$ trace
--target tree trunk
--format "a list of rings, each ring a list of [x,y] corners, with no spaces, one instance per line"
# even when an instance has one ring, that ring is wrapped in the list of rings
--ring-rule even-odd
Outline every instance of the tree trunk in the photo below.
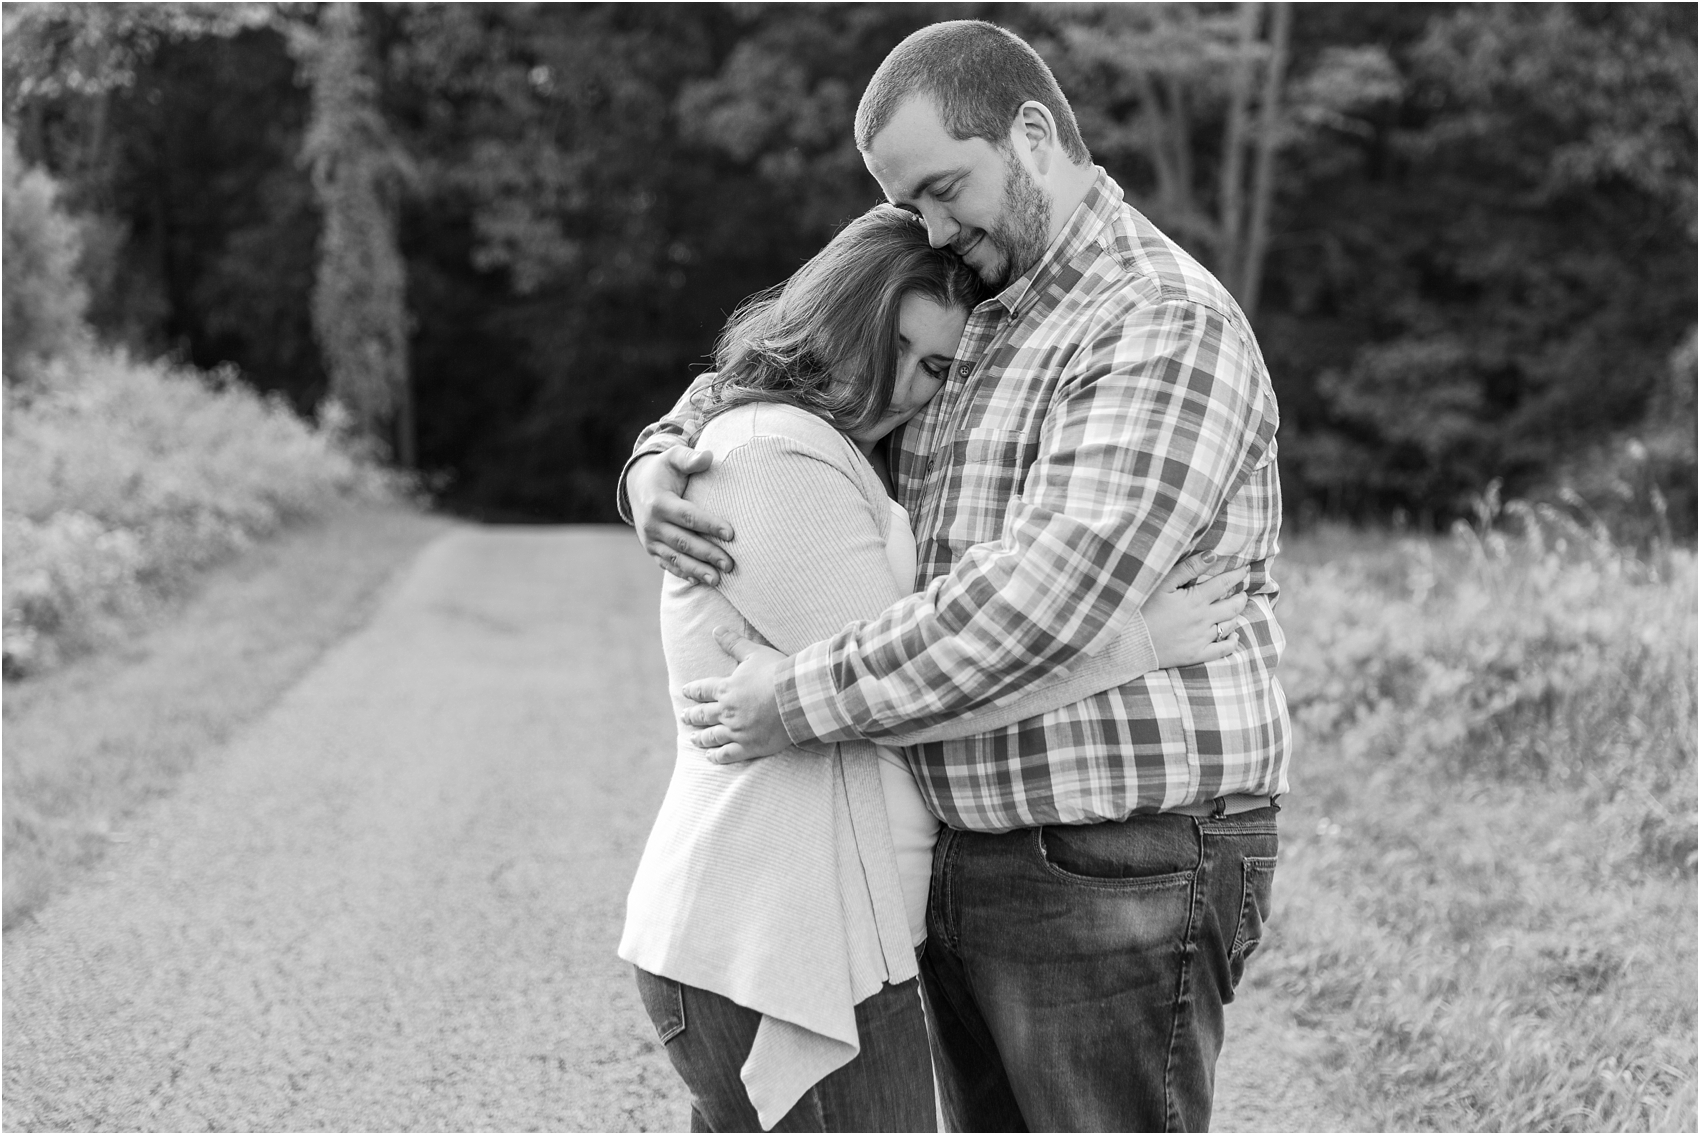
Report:
[[[392,441],[391,456],[405,464],[412,459],[413,427],[409,394],[405,265],[399,249],[398,218],[402,185],[411,178],[411,167],[382,119],[361,33],[359,5],[339,3],[323,7],[316,39],[305,60],[312,83],[312,113],[302,152],[311,166],[323,222],[312,302],[313,329],[323,355],[333,396],[344,404],[361,430],[371,439]]]
[[[1270,55],[1267,66],[1259,122],[1253,190],[1251,225],[1242,267],[1240,304],[1248,320],[1255,319],[1260,290],[1263,263],[1268,241],[1268,217],[1273,190],[1274,157],[1278,142],[1280,96],[1289,49],[1292,15],[1292,3],[1282,2],[1274,5]]]
[[[1252,0],[1243,0],[1239,6],[1240,32],[1230,91],[1229,109],[1223,142],[1219,197],[1218,273],[1223,282],[1237,295],[1241,294],[1242,238],[1244,215],[1244,157],[1247,146],[1248,110],[1253,62],[1262,6]]]

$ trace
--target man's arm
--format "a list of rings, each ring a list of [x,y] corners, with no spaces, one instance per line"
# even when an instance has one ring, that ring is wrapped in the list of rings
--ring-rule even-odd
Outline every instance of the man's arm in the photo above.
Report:
[[[644,548],[662,568],[678,576],[712,585],[719,583],[719,572],[731,571],[735,563],[718,541],[730,541],[734,534],[731,525],[719,515],[690,505],[683,497],[689,478],[708,469],[709,457],[690,448],[701,430],[704,418],[703,408],[714,375],[705,373],[693,381],[666,417],[642,430],[632,452],[617,483],[617,509],[622,519],[633,525]]]
[[[889,608],[878,618],[807,647],[777,666],[773,697],[790,740],[883,739],[934,725],[984,705],[1108,645],[1165,575],[1216,521],[1224,503],[1274,439],[1275,409],[1254,347],[1214,309],[1194,302],[1169,300],[1135,312],[1084,346],[1048,409],[1039,450],[998,542],[972,547],[951,573]]]

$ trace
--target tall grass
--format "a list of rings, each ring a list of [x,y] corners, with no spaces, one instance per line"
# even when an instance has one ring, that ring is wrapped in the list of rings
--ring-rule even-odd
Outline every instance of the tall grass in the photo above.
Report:
[[[335,424],[315,429],[278,401],[263,398],[225,374],[208,375],[162,362],[142,363],[113,352],[76,352],[46,363],[28,384],[7,385],[4,432],[4,660],[7,677],[28,675],[98,642],[125,619],[181,587],[196,571],[295,520],[314,515],[349,497],[373,498],[394,491],[394,481],[341,442]]]
[[[1294,801],[1303,826],[1285,831],[1275,944],[1252,978],[1279,986],[1297,1004],[1300,1021],[1327,1035],[1348,1107],[1378,1128],[1455,1130],[1694,1130],[1696,1071],[1696,578],[1693,554],[1666,548],[1645,559],[1622,552],[1600,531],[1551,510],[1499,506],[1489,497],[1478,524],[1445,541],[1331,535],[1296,541],[1285,567],[1281,617],[1292,643],[1284,674],[1299,740]]]

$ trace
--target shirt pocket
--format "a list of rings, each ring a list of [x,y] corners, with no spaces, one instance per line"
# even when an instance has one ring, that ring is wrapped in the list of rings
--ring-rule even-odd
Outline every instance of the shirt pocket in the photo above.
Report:
[[[942,536],[951,549],[954,562],[972,545],[999,540],[1009,508],[1019,498],[1026,473],[1038,454],[1037,440],[1015,431],[975,428],[955,434],[946,455],[947,472],[939,487],[946,524]]]

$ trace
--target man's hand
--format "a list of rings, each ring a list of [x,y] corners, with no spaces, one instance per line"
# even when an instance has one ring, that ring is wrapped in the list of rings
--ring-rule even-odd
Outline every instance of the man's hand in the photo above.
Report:
[[[739,663],[731,675],[723,679],[705,679],[685,684],[682,691],[685,697],[697,703],[680,716],[687,725],[706,726],[690,738],[693,744],[705,750],[710,763],[725,764],[773,755],[792,746],[781,719],[775,691],[777,669],[788,659],[777,650],[758,644],[722,626],[714,631],[717,643]]]
[[[627,474],[626,488],[636,530],[643,547],[662,568],[681,578],[714,586],[719,581],[718,571],[732,571],[734,563],[721,545],[705,537],[728,542],[734,535],[731,525],[717,516],[694,507],[682,497],[690,476],[708,470],[713,454],[679,445],[636,460]]]

